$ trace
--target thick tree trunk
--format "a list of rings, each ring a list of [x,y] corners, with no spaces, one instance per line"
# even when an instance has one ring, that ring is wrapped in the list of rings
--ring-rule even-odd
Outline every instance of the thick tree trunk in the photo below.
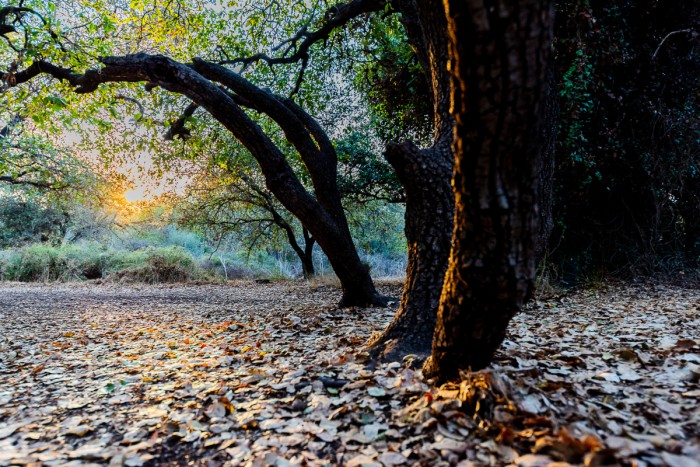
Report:
[[[451,138],[446,138],[430,148],[421,150],[411,143],[389,146],[386,157],[395,169],[406,190],[406,220],[405,231],[408,247],[408,259],[406,280],[399,309],[392,322],[383,334],[370,343],[369,347],[380,359],[398,360],[411,353],[421,360],[426,359],[430,352],[442,284],[448,260],[454,213],[454,200],[450,183],[453,166]]]
[[[384,333],[369,343],[368,348],[378,359],[398,360],[411,353],[421,360],[429,356],[443,280],[449,254],[454,212],[454,200],[450,184],[454,160],[452,152],[453,120],[449,110],[449,75],[447,71],[448,56],[445,18],[440,0],[424,2],[405,0],[397,4],[407,35],[432,86],[433,96],[435,136],[432,147],[420,150],[412,143],[392,144],[387,147],[386,158],[395,170],[406,191],[405,233],[408,245],[408,260],[405,283],[400,307],[394,319]]]
[[[454,187],[456,206],[453,244],[439,308],[431,358],[425,363],[424,372],[441,380],[458,377],[461,369],[481,369],[487,365],[504,338],[507,325],[530,292],[535,274],[537,242],[541,219],[537,201],[539,172],[546,145],[542,126],[545,122],[546,75],[550,56],[553,16],[553,1],[523,0],[516,2],[445,0],[449,26],[453,111],[456,118]]]

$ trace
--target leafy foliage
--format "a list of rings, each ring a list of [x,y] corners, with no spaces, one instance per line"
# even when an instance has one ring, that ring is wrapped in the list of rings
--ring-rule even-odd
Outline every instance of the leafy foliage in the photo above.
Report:
[[[338,186],[344,198],[348,198],[360,203],[370,200],[381,200],[391,203],[404,201],[404,190],[393,170],[384,159],[377,155],[376,145],[373,146],[369,136],[358,132],[353,132],[336,143],[336,149],[338,153],[339,167]]]
[[[0,201],[0,248],[10,246],[18,246],[26,243],[47,242],[55,243],[62,240],[66,232],[70,220],[68,213],[51,206],[44,206],[35,199],[30,198],[23,200],[7,197]]]
[[[88,165],[81,161],[68,151],[60,149],[53,144],[50,139],[40,135],[33,135],[25,130],[22,117],[9,118],[9,123],[3,126],[0,120],[0,154],[0,185],[15,185],[19,187],[31,187],[47,190],[71,189],[77,191],[97,182],[98,178],[90,169]],[[4,116],[0,111],[0,119]]]
[[[651,272],[670,260],[678,266],[684,261],[695,265],[699,256],[700,213],[698,209],[700,153],[700,108],[697,104],[700,70],[697,42],[697,6],[691,2],[616,2],[576,0],[559,2],[559,21],[556,44],[562,109],[559,138],[555,216],[558,226],[552,237],[553,250],[552,258],[568,282],[592,270],[633,273]],[[686,14],[678,15],[681,3]]]
[[[413,50],[407,41],[405,32],[397,15],[383,18],[372,18],[363,33],[363,59],[355,63],[354,83],[357,88],[369,102],[372,123],[383,142],[411,140],[427,145],[432,136],[433,107],[431,88]]]

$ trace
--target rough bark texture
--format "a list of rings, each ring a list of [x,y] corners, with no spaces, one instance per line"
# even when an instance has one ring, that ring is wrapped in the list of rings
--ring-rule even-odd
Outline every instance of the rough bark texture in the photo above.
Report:
[[[406,193],[405,233],[408,245],[408,259],[405,284],[400,307],[394,319],[384,333],[369,343],[368,347],[378,358],[386,360],[399,360],[410,353],[424,360],[430,352],[441,288],[449,254],[454,212],[454,201],[450,184],[454,160],[452,152],[453,120],[449,112],[449,75],[447,71],[448,56],[445,18],[440,1],[418,2],[414,0],[406,0],[397,4],[406,31],[433,89],[434,120],[435,136],[431,148],[419,149],[412,143],[392,144],[387,147],[386,157],[396,171]]]
[[[481,369],[489,363],[504,337],[508,323],[530,292],[535,274],[537,237],[540,233],[540,214],[537,202],[538,178],[546,145],[542,126],[545,121],[546,76],[549,61],[553,19],[553,1],[523,0],[516,2],[445,0],[449,26],[453,111],[456,119],[455,136],[455,174],[453,183],[456,204],[454,237],[438,315],[432,355],[424,367],[426,374],[442,380],[457,377],[460,369]]]
[[[435,324],[441,289],[448,258],[453,223],[454,203],[450,182],[453,166],[453,159],[450,139],[446,140],[422,151],[411,143],[395,144],[388,147],[386,157],[395,169],[406,190],[405,232],[408,246],[408,257],[406,279],[399,309],[392,322],[383,334],[370,343],[370,347],[380,358],[388,360],[399,360],[410,353],[423,361],[429,355]]]

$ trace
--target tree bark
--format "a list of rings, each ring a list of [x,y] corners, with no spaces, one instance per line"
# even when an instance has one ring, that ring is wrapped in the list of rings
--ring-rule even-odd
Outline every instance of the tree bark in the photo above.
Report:
[[[540,225],[535,250],[537,263],[544,259],[548,252],[549,239],[554,226],[554,219],[552,211],[555,165],[556,140],[559,118],[559,101],[554,68],[551,63],[547,72],[547,79],[544,100],[544,119],[541,129],[543,133],[544,145],[538,178],[537,202],[539,207]]]
[[[546,144],[542,126],[545,122],[546,77],[550,55],[553,19],[553,1],[521,0],[517,2],[498,2],[494,0],[445,0],[445,7],[449,28],[453,112],[456,120],[454,150],[455,154],[455,172],[453,184],[456,204],[454,236],[439,309],[431,357],[424,366],[425,374],[441,380],[457,378],[461,369],[477,370],[486,366],[505,337],[507,325],[529,294],[535,277],[537,239],[541,232],[538,198],[538,179]]]
[[[315,267],[313,261],[313,248],[315,244],[315,241],[313,237],[309,235],[308,229],[304,228],[303,229],[304,246],[303,255],[300,257],[302,265],[303,276],[305,279],[309,279],[315,276]]]
[[[405,356],[411,354],[421,361],[429,356],[443,279],[446,270],[453,224],[454,200],[450,183],[453,165],[451,142],[448,138],[427,149],[421,150],[411,143],[393,144],[388,147],[386,157],[395,169],[406,191],[405,233],[408,247],[408,258],[405,284],[399,309],[392,322],[384,332],[369,344],[369,348],[382,360],[400,360]]]
[[[443,280],[449,254],[453,223],[454,201],[450,184],[454,160],[452,151],[453,119],[449,111],[449,75],[447,71],[448,53],[446,31],[447,27],[440,0],[418,2],[414,0],[404,0],[397,5],[402,17],[402,23],[432,86],[433,94],[435,136],[431,148],[420,149],[410,142],[389,145],[385,156],[393,167],[406,192],[405,232],[408,245],[408,258],[405,283],[399,310],[386,331],[370,342],[367,348],[378,358],[384,360],[401,360],[405,355],[414,354],[420,362],[429,356]]]

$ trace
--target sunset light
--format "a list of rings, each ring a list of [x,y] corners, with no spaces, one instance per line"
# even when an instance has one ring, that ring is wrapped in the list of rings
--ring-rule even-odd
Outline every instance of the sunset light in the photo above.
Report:
[[[147,195],[144,188],[140,187],[139,188],[129,189],[124,193],[124,197],[128,203],[133,203],[146,200]]]

